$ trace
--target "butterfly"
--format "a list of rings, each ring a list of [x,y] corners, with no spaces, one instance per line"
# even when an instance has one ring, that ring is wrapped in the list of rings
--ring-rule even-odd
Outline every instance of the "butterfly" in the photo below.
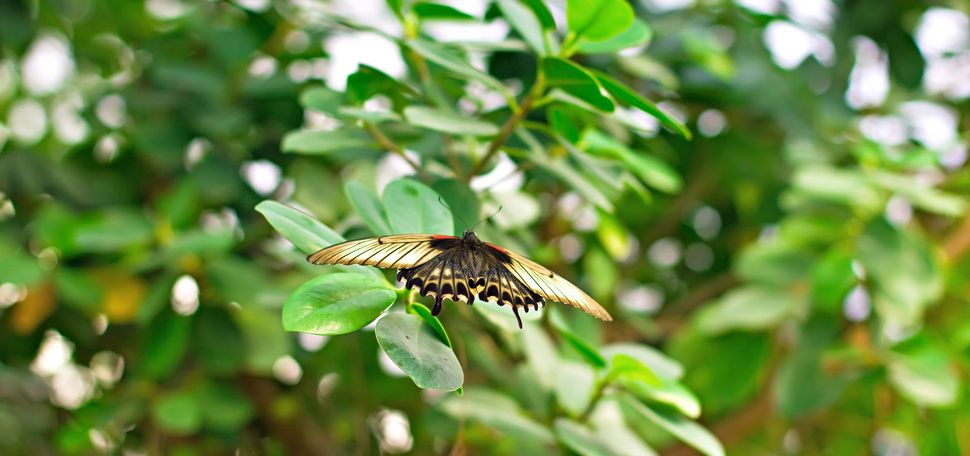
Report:
[[[493,244],[481,241],[472,230],[466,230],[461,237],[444,235],[418,234],[388,235],[344,242],[322,249],[306,258],[312,264],[367,265],[390,269],[398,269],[397,280],[405,282],[405,289],[417,288],[422,296],[434,297],[433,316],[440,313],[444,299],[472,304],[476,298],[501,305],[510,305],[520,328],[523,324],[518,310],[539,309],[549,300],[574,306],[604,321],[611,321],[612,317],[605,309],[586,293],[559,275],[521,255]]]

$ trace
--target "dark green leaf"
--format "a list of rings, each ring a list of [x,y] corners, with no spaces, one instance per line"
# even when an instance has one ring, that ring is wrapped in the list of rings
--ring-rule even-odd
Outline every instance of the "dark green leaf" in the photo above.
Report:
[[[662,124],[688,139],[692,137],[690,130],[681,122],[675,119],[662,111],[655,105],[639,94],[619,81],[601,72],[593,70],[592,73],[606,91],[616,99],[620,103],[625,106],[631,106],[640,110],[658,119]]]
[[[611,112],[615,109],[613,102],[602,94],[598,83],[588,70],[570,61],[555,57],[545,57],[542,61],[543,70],[546,76],[546,84],[550,87],[556,87],[588,103],[597,109],[607,112]]]
[[[161,396],[154,402],[152,410],[154,419],[160,427],[170,433],[180,435],[192,434],[201,429],[202,423],[202,407],[194,393],[187,391],[179,391]]]
[[[444,327],[438,317],[434,316],[428,308],[422,304],[418,303],[413,303],[411,306],[412,312],[420,317],[433,329],[443,343],[444,342],[448,347],[453,347],[450,339]]]
[[[475,21],[475,17],[450,6],[442,4],[422,1],[415,3],[412,7],[412,11],[419,17],[425,20],[432,20],[436,19],[445,20],[456,20],[460,21],[467,20]]]

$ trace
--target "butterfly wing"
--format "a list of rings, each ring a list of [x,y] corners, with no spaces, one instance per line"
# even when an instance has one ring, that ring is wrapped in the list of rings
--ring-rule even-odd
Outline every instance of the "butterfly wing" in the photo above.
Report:
[[[604,308],[585,292],[564,278],[527,258],[519,254],[488,244],[491,248],[496,248],[509,257],[510,261],[503,264],[511,274],[534,292],[543,298],[576,307],[604,321],[612,321],[612,317]]]
[[[406,234],[375,237],[349,241],[327,247],[316,252],[307,258],[310,263],[319,264],[367,265],[385,268],[394,268],[398,269],[409,268],[425,263],[441,254],[443,250],[435,247],[433,241],[444,239],[456,239],[451,236],[416,234]]]

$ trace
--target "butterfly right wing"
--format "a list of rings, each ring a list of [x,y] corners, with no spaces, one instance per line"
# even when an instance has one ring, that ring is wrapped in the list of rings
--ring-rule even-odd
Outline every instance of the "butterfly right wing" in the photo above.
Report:
[[[432,241],[438,239],[454,239],[450,236],[419,234],[405,234],[374,237],[344,242],[327,247],[312,254],[307,259],[310,263],[320,264],[365,265],[391,269],[411,268],[424,263],[440,255],[444,251],[433,247]]]

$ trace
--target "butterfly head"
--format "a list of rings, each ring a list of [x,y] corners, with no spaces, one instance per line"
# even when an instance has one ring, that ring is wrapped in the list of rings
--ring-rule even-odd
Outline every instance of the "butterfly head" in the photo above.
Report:
[[[475,233],[470,229],[466,229],[463,234],[462,239],[467,242],[480,242]]]

